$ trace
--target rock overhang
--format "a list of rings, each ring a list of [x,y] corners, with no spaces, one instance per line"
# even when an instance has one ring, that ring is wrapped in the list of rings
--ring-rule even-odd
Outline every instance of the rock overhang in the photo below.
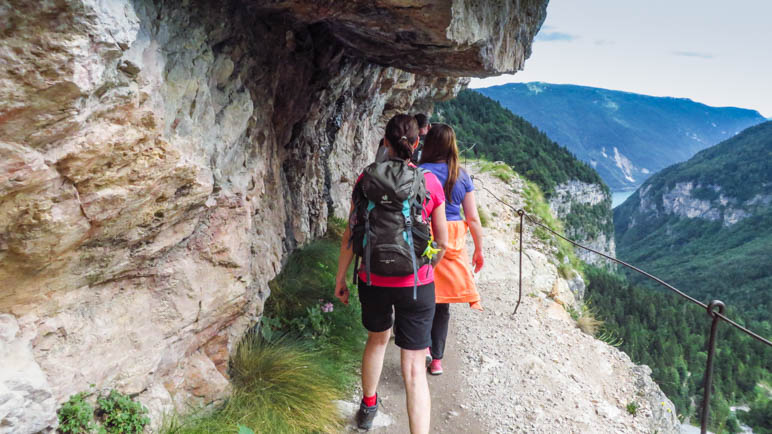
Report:
[[[274,1],[270,0],[245,0],[244,4],[249,13],[256,15],[277,14],[288,16],[301,23],[318,25],[344,46],[349,54],[377,64],[394,67],[418,74],[454,77],[482,77],[516,72],[522,68],[531,51],[531,42],[546,17],[547,0],[496,0],[469,2],[462,0],[333,0],[325,1],[303,0]]]

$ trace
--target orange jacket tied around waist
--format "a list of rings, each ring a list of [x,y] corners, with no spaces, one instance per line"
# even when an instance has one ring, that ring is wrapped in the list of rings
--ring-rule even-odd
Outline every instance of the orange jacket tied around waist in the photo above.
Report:
[[[448,221],[448,247],[442,259],[434,269],[436,303],[469,303],[471,308],[481,310],[480,297],[476,289],[469,263],[469,256],[466,249],[465,236],[468,226],[465,221]]]

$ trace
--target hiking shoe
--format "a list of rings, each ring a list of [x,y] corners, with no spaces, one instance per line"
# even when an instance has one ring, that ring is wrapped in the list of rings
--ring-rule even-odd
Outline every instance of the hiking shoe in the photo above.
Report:
[[[440,375],[444,372],[443,371],[441,363],[441,359],[433,359],[430,364],[428,369],[430,374],[435,376]]]
[[[426,353],[426,367],[428,368],[432,361],[433,360],[431,355],[430,348],[427,348]]]
[[[370,430],[372,427],[374,419],[377,413],[379,404],[380,398],[377,398],[376,404],[369,407],[365,405],[363,400],[360,404],[360,407],[356,415],[357,428],[364,430]]]

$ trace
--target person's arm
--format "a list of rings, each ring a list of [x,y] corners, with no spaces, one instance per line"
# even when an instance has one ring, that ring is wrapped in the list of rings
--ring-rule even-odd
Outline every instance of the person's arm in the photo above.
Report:
[[[349,240],[351,236],[350,225],[348,224],[342,236],[338,266],[336,278],[335,295],[343,304],[348,305],[349,301],[349,290],[346,281],[346,273],[354,255],[353,250],[349,245]],[[353,203],[351,206],[350,216],[353,209]],[[354,270],[355,274],[358,270]]]
[[[473,264],[475,269],[475,273],[479,272],[484,263],[483,250],[482,226],[479,218],[473,190],[466,193],[462,203],[462,204],[468,225],[474,242],[475,248],[473,256]]]
[[[433,265],[436,265],[441,260],[445,253],[448,245],[448,237],[447,222],[445,212],[445,203],[443,202],[432,211],[431,218],[431,223],[434,239],[440,251],[433,260]]]

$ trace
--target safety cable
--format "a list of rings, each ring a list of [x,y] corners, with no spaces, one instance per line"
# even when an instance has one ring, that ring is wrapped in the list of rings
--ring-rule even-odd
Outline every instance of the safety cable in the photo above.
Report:
[[[556,236],[576,246],[601,256],[635,271],[653,280],[687,300],[707,310],[709,315],[720,318],[736,328],[768,346],[772,346],[772,342],[732,320],[721,313],[712,310],[712,307],[696,299],[681,291],[657,277],[621,260],[603,253],[574,241],[555,231],[548,226],[538,221],[533,217],[526,213],[524,209],[517,209],[500,198],[486,187],[479,177],[472,175],[471,178],[484,190],[499,202],[512,210],[519,215],[524,215],[527,220],[535,225],[544,229]]]

